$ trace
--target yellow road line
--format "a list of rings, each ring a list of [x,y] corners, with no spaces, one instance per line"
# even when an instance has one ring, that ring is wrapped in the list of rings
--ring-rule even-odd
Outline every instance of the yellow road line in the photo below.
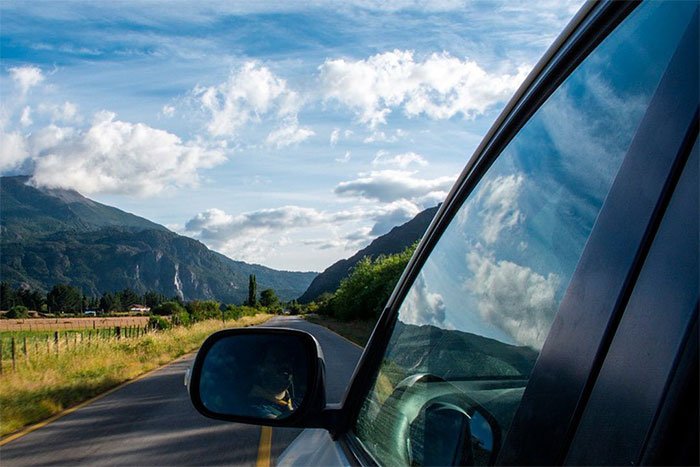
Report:
[[[271,437],[272,431],[271,427],[263,426],[261,428],[260,440],[258,450],[258,455],[256,465],[256,467],[270,467]]]
[[[45,420],[30,426],[20,431],[1,439],[0,440],[0,447],[5,445],[47,425],[88,405],[126,386],[142,379],[150,375],[155,372],[190,356],[191,353],[178,358],[174,361],[149,371],[133,379],[120,384],[117,386],[79,404],[69,408]]]

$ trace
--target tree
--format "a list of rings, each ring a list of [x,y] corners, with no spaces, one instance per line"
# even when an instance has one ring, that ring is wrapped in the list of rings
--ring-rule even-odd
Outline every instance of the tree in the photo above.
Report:
[[[66,284],[56,284],[47,295],[46,301],[50,311],[62,313],[67,312],[76,312],[80,311],[82,300],[82,295],[80,291],[74,287]]]
[[[274,290],[272,289],[264,289],[260,294],[260,303],[263,307],[270,308],[274,308],[278,307],[279,303],[279,299]]]
[[[15,292],[12,288],[8,282],[2,281],[4,282],[0,282],[0,309],[4,310],[8,310],[17,304],[17,297]]]
[[[149,291],[144,294],[143,299],[144,305],[153,308],[167,301],[164,295],[156,292]]]
[[[11,308],[5,315],[6,318],[11,319],[21,319],[28,318],[29,316],[27,307],[22,305],[16,305]]]
[[[219,302],[212,300],[193,300],[187,304],[187,309],[191,316],[193,321],[200,321],[205,319],[220,318],[221,316],[220,306]]]
[[[255,307],[258,305],[257,296],[257,288],[256,277],[253,273],[249,277],[249,284],[248,299],[246,303],[248,306]]]
[[[120,292],[118,293],[119,297],[121,303],[124,308],[128,307],[134,304],[140,304],[141,298],[136,292],[129,288],[125,288]]]
[[[375,319],[379,316],[414,251],[417,243],[396,254],[378,257],[375,261],[367,256],[357,263],[349,276],[342,280],[331,301],[331,308],[335,317],[344,320],[358,319],[362,320]]]
[[[186,312],[185,308],[179,303],[174,301],[167,301],[169,302],[164,302],[156,306],[151,309],[151,313],[157,315],[165,316],[178,314],[182,312]]]
[[[105,292],[100,300],[99,307],[105,312],[116,311],[120,311],[122,308],[122,306],[119,294],[114,294]]]

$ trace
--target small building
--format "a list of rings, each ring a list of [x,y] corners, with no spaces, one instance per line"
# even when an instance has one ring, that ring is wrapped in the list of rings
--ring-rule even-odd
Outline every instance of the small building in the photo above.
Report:
[[[141,304],[132,304],[128,307],[128,311],[134,313],[145,313],[143,314],[150,312],[151,308]]]

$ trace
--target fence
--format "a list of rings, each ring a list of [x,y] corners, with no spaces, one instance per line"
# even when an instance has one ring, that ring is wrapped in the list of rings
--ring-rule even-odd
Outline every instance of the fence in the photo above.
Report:
[[[117,326],[121,327],[136,326],[145,326],[148,322],[149,316],[126,316],[124,317],[84,318],[42,318],[20,319],[6,319],[0,320],[0,331],[43,331],[66,330],[113,328]]]
[[[97,346],[106,341],[112,341],[124,339],[132,339],[141,337],[153,331],[148,326],[134,325],[130,326],[115,326],[110,328],[106,327],[91,329],[46,332],[48,333],[33,333],[38,335],[15,335],[8,337],[0,337],[0,375],[11,370],[15,372],[20,364],[27,364],[37,358],[46,358],[46,356],[58,356],[63,352],[74,351],[92,346]]]

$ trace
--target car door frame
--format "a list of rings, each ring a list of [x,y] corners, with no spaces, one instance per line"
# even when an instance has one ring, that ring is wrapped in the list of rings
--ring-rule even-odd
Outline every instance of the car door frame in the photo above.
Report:
[[[673,132],[688,122],[688,110],[680,109],[675,120],[661,118],[658,111],[647,110],[646,125],[665,123],[669,131],[654,147],[667,148],[664,158],[647,150],[649,132],[638,132],[606,200],[548,337],[498,459],[497,463],[551,464],[563,461],[591,389],[643,261],[673,185],[670,181],[677,175],[688,128]],[[506,107],[470,160],[432,222],[403,274],[374,330],[341,404],[330,408],[326,425],[334,438],[338,440],[351,461],[361,464],[376,463],[350,431],[380,365],[402,301],[425,261],[455,213],[493,162],[534,113],[581,62],[637,7],[637,3],[619,2],[594,3],[589,1],[556,41]],[[645,201],[627,214],[622,231],[618,228],[620,207],[636,194],[638,176],[651,168],[655,170]],[[674,97],[665,92],[661,108]],[[660,159],[660,167],[652,166],[656,159]],[[683,103],[676,100],[675,106],[682,109]],[[573,339],[579,345],[566,347]]]

